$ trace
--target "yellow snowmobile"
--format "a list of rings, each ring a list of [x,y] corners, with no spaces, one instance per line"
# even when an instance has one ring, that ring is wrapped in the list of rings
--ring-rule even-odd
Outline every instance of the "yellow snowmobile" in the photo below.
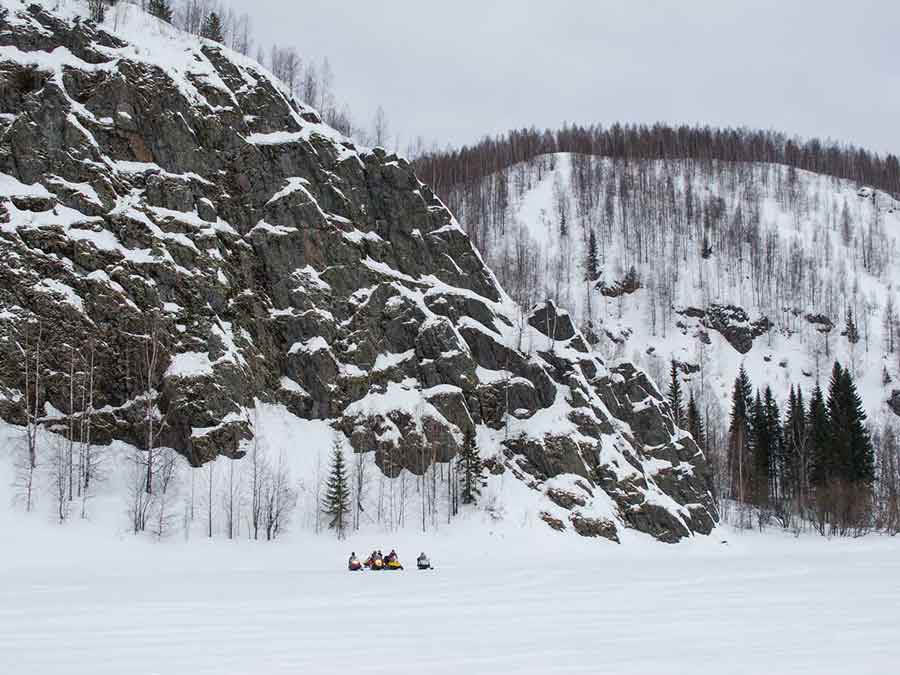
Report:
[[[399,561],[396,551],[392,550],[389,555],[385,559],[385,569],[392,570],[403,570],[403,566]]]

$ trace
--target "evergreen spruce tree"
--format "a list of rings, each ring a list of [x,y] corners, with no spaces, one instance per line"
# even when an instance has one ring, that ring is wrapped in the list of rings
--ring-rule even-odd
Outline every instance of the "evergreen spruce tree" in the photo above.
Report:
[[[693,391],[691,391],[687,408],[686,419],[687,430],[690,432],[700,449],[706,452],[706,442],[704,425],[696,403]]]
[[[842,398],[846,407],[846,418],[848,426],[848,445],[846,458],[843,463],[847,468],[844,478],[851,483],[871,484],[875,478],[875,470],[874,447],[868,430],[865,425],[866,415],[852,375],[848,369],[843,372],[842,393]]]
[[[841,216],[841,228],[842,238],[845,245],[849,245],[852,238],[852,222],[847,202],[845,198],[843,205]]]
[[[713,249],[710,244],[709,236],[706,230],[704,230],[704,233],[701,251],[701,255],[703,259],[707,259],[711,257],[713,252]]]
[[[768,451],[768,482],[770,499],[778,499],[783,489],[784,443],[783,429],[781,423],[781,414],[772,390],[771,386],[767,386],[764,393],[763,406],[764,404],[768,440],[769,444]]]
[[[729,476],[731,487],[731,495],[734,499],[745,500],[749,497],[746,490],[751,480],[750,469],[751,431],[750,418],[752,407],[752,385],[743,364],[733,384],[731,417],[729,426],[728,447],[728,456]]]
[[[865,423],[866,416],[851,372],[835,362],[829,386],[827,405],[827,435],[817,453],[815,470],[816,494],[821,529],[828,522],[833,530],[841,534],[868,527],[871,510],[870,487],[875,477],[874,447]]]
[[[784,446],[783,479],[782,489],[785,497],[797,499],[805,492],[805,487],[807,460],[807,418],[802,391],[798,386],[795,390],[792,384],[790,391],[784,424]]]
[[[768,504],[769,490],[769,471],[771,451],[771,441],[767,413],[761,394],[757,391],[750,418],[752,437],[752,486],[754,503],[761,506]]]
[[[676,361],[672,358],[670,370],[670,383],[668,397],[668,402],[671,409],[673,420],[677,427],[682,427],[684,422],[682,394]]]
[[[860,337],[858,331],[853,315],[852,309],[848,308],[846,316],[845,328],[845,332],[848,342],[854,345],[859,342]]]
[[[221,20],[219,16],[216,12],[210,12],[204,20],[201,29],[201,37],[221,43],[223,43],[224,39]]]
[[[810,476],[810,482],[817,487],[826,485],[830,463],[830,426],[825,398],[821,387],[817,384],[813,391],[810,402],[807,423],[807,438],[810,446],[809,451],[811,467]]]
[[[346,519],[350,513],[350,483],[340,442],[336,441],[333,450],[330,475],[327,482],[324,509],[324,513],[331,516],[329,527],[336,530],[338,537],[342,539],[345,533]]]
[[[591,229],[589,234],[588,249],[586,263],[586,281],[593,282],[597,280],[599,276],[599,263],[596,239],[593,229]]]
[[[173,19],[173,12],[169,0],[149,0],[147,7],[148,12],[152,15],[166,22],[171,24]]]
[[[895,350],[895,337],[897,330],[897,316],[893,299],[893,293],[889,292],[887,298],[882,322],[884,342],[888,353],[893,354]]]
[[[457,462],[457,468],[459,479],[461,500],[462,504],[472,504],[476,502],[482,486],[482,465],[476,443],[474,430],[468,430],[465,435],[462,449]]]
[[[844,479],[850,472],[849,450],[850,446],[850,431],[849,404],[846,398],[846,384],[845,371],[839,363],[835,361],[829,385],[827,404],[828,416],[828,431],[825,451],[821,458],[824,483]]]
[[[587,319],[584,331],[586,339],[591,346],[595,345],[600,341],[594,329],[593,320],[592,296],[595,283],[599,277],[599,266],[596,239],[593,229],[590,228],[587,254],[584,262],[585,266],[584,280],[586,283],[586,301]]]

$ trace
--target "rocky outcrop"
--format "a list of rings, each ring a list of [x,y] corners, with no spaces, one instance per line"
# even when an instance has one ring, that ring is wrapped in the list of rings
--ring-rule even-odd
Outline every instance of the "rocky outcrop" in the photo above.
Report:
[[[617,543],[620,542],[615,525],[608,520],[585,517],[577,513],[571,515],[570,521],[577,534],[584,537],[601,537]]]
[[[613,281],[612,283],[598,282],[596,285],[602,295],[611,298],[615,298],[634,293],[642,287],[636,270],[633,266],[622,279]]]
[[[810,313],[805,316],[806,321],[814,326],[816,331],[820,333],[827,334],[834,328],[834,324],[830,318],[822,314],[812,314]]]
[[[554,488],[547,489],[547,495],[550,500],[559,506],[565,509],[570,510],[577,506],[585,506],[586,500],[581,496],[575,493],[565,490]]]
[[[454,218],[404,159],[380,149],[364,149],[322,123],[315,111],[297,102],[260,67],[218,46],[176,34],[166,55],[132,45],[88,22],[69,22],[34,5],[14,11],[0,27],[0,314],[0,416],[15,423],[24,420],[24,372],[15,366],[22,346],[32,353],[40,336],[44,369],[40,398],[58,417],[79,413],[70,403],[68,372],[74,355],[78,372],[95,356],[95,441],[120,439],[143,448],[148,407],[160,430],[153,443],[175,448],[197,466],[220,455],[239,458],[254,435],[251,411],[256,400],[278,402],[297,417],[327,420],[359,452],[372,452],[385,475],[423,471],[456,455],[466,432],[480,429],[498,442],[489,463],[492,475],[510,472],[533,489],[539,506],[572,509],[570,523],[577,534],[615,539],[616,527],[604,514],[613,499],[620,527],[630,526],[668,541],[711,529],[716,516],[708,490],[706,460],[687,435],[675,428],[663,399],[643,373],[625,365],[610,370],[589,347],[567,314],[544,302],[523,315],[497,283]]]
[[[725,305],[711,304],[705,309],[693,307],[687,307],[678,312],[683,316],[698,320],[701,325],[708,329],[718,331],[740,354],[747,354],[752,348],[754,339],[768,332],[772,327],[771,321],[765,316],[752,320],[743,308],[732,305]]]
[[[555,517],[545,511],[540,513],[540,518],[552,529],[558,531],[564,531],[566,527],[565,523],[560,519]]]

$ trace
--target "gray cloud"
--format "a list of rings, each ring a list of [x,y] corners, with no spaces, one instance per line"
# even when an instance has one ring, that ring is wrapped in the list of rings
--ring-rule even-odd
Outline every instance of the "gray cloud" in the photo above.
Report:
[[[402,144],[416,134],[444,143],[460,144],[516,126],[557,127],[564,122],[593,123],[667,121],[767,128],[846,141],[882,152],[900,152],[900,5],[886,1],[766,0],[653,2],[649,0],[605,1],[458,0],[438,3],[425,0],[302,0],[233,0],[235,6],[252,14],[256,34],[267,43],[293,44],[304,56],[329,57],[335,71],[338,96],[349,104],[356,118],[369,119],[378,103],[387,110],[392,131],[402,133]]]

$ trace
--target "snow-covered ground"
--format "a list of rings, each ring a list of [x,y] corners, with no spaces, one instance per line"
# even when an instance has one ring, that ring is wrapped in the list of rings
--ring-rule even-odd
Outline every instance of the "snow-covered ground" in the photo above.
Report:
[[[36,519],[3,515],[4,551],[0,559],[0,671],[17,674],[188,673],[536,673],[566,672],[605,673],[888,673],[900,657],[895,614],[900,598],[900,540],[874,536],[858,540],[826,540],[810,535],[796,538],[780,534],[733,533],[722,527],[715,536],[672,547],[647,541],[647,546],[622,547],[529,530],[506,534],[453,530],[452,534],[336,540],[303,534],[269,546],[230,542],[152,542],[127,536],[110,539],[83,522],[60,528]],[[348,573],[344,566],[349,550],[364,551],[395,546],[408,565],[424,547],[437,567],[431,572]]]
[[[467,508],[449,527],[427,522],[428,532],[419,532],[412,504],[405,525],[392,532],[373,522],[341,543],[329,532],[313,534],[314,511],[303,494],[287,534],[272,543],[247,541],[243,524],[238,540],[225,540],[218,507],[213,539],[204,537],[203,498],[197,498],[198,520],[186,535],[180,518],[190,483],[182,466],[170,534],[163,539],[129,533],[125,465],[128,449],[115,445],[107,452],[107,480],[99,486],[82,520],[77,509],[65,524],[57,524],[45,469],[38,472],[35,509],[28,515],[15,500],[13,453],[22,431],[0,423],[0,673],[137,674],[389,672],[393,673],[588,673],[887,673],[900,656],[895,610],[900,600],[900,539],[874,535],[854,540],[826,540],[812,534],[735,532],[725,527],[672,546],[630,530],[619,531],[623,544],[556,533],[539,520],[527,489],[517,480],[491,482],[481,506]],[[436,570],[350,574],[345,567],[348,555],[393,547],[409,568],[421,549],[429,553]],[[315,471],[292,460],[293,478],[309,478]],[[271,411],[265,427],[273,440],[283,436]],[[195,472],[198,492],[203,492],[206,469]],[[233,465],[222,459],[221,476]]]

